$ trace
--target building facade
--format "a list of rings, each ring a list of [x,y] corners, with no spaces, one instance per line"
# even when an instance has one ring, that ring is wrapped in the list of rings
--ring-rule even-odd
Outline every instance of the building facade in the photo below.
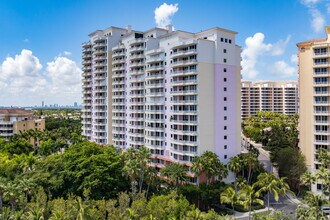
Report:
[[[242,80],[242,84],[241,111],[241,116],[242,120],[246,119],[252,115],[256,115],[257,112],[262,111],[269,111],[281,113],[288,115],[298,114],[298,85],[297,81],[261,81],[253,82],[245,80]]]
[[[13,108],[9,108],[7,109],[0,109],[0,138],[3,138],[7,140],[12,136],[20,132],[24,132],[32,129],[45,130],[45,120],[34,116],[32,111],[28,110]],[[36,140],[31,140],[31,144],[36,144]]]
[[[208,150],[213,151],[225,162],[240,151],[240,105],[241,89],[240,58],[241,48],[235,44],[235,38],[236,32],[219,28],[214,28],[197,33],[191,33],[183,31],[172,31],[171,25],[167,29],[155,28],[144,32],[132,30],[129,25],[126,29],[113,27],[95,32],[89,35],[89,41],[83,44],[83,133],[89,140],[102,144],[114,145],[124,149],[131,147],[137,148],[144,146],[150,149],[153,159],[153,164],[160,168],[170,162],[178,162],[189,165],[194,157]]]
[[[330,138],[330,118],[329,114],[330,108],[330,71],[329,67],[330,59],[330,27],[326,27],[326,38],[319,39],[315,39],[303,42],[297,44],[298,49],[299,67],[299,132],[299,146],[306,158],[306,163],[309,170],[313,172],[319,168],[319,163],[317,159],[317,150],[321,148],[327,149],[329,152]],[[312,186],[312,191],[316,192],[321,190],[321,184],[319,183]]]

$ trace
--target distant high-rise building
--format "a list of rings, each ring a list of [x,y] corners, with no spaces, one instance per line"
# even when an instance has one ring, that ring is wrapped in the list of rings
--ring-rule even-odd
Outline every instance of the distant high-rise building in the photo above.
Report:
[[[297,44],[298,48],[299,68],[299,146],[306,158],[306,163],[310,171],[314,172],[319,169],[320,164],[317,158],[317,150],[322,148],[330,151],[330,98],[330,70],[329,66],[330,60],[330,26],[325,28],[326,32],[326,38],[314,39],[303,42]],[[321,191],[322,187],[321,183],[313,184],[312,191]]]
[[[78,103],[76,102],[75,101],[73,107],[77,108],[78,107]]]
[[[251,116],[251,115],[255,115],[259,111],[269,111],[281,113],[291,115],[298,113],[298,85],[297,81],[260,81],[253,83],[251,81],[243,80],[242,79],[241,115],[243,120]]]
[[[44,107],[44,101],[42,101],[42,107]]]
[[[114,27],[96,31],[89,35],[90,40],[82,44],[83,50],[83,116],[83,134],[90,140],[102,144],[107,144],[125,148],[146,146],[151,152],[153,159],[153,164],[157,167],[161,167],[170,162],[178,162],[189,165],[195,157],[208,150],[215,152],[224,163],[240,151],[240,101],[241,93],[240,56],[241,48],[235,44],[235,38],[236,32],[219,28],[214,28],[196,33],[191,33],[183,31],[173,31],[170,25],[167,29],[154,28],[144,32]]]

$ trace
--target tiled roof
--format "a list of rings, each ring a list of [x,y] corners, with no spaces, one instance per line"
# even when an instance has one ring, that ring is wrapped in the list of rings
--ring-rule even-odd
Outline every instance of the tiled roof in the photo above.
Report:
[[[27,110],[19,108],[0,108],[0,115],[29,115],[34,113],[30,110]]]

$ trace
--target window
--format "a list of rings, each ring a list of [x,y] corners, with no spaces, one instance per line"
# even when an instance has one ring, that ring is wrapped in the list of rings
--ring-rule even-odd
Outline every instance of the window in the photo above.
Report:
[[[227,82],[227,78],[224,78],[224,82]]]
[[[221,42],[225,41],[223,40],[225,39],[221,38]]]
[[[230,45],[232,42],[230,38],[229,41]]]
[[[225,111],[227,111],[227,107],[225,105],[224,110]]]
[[[225,67],[223,71],[226,72],[227,72],[227,69]]]
[[[224,116],[224,120],[227,120],[227,116]]]
[[[227,145],[224,145],[224,149],[227,149]]]
[[[227,126],[224,126],[224,130],[227,130]]]
[[[227,50],[225,49],[223,49],[223,53],[227,53]]]
[[[224,159],[227,159],[227,155],[224,155]]]
[[[225,135],[224,138],[224,140],[227,140],[227,135]]]
[[[317,184],[317,190],[320,190],[318,191],[322,190],[322,184]]]
[[[227,97],[224,97],[224,101],[227,101]]]
[[[228,39],[225,39],[225,43],[229,42],[228,41]]]
[[[227,89],[228,88],[224,87],[224,91],[227,91]]]
[[[223,62],[226,63],[227,61],[227,59],[224,59]]]

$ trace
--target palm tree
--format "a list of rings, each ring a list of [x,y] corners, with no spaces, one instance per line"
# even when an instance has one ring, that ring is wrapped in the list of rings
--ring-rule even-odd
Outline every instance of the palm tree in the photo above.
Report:
[[[44,217],[44,209],[36,207],[32,208],[27,214],[28,214],[27,217],[28,220],[42,220],[46,219]]]
[[[283,178],[279,179],[274,176],[273,174],[265,173],[261,173],[258,177],[258,181],[254,184],[259,187],[261,188],[257,191],[257,195],[259,195],[263,192],[267,192],[267,198],[268,212],[270,208],[269,201],[270,203],[270,194],[273,194],[275,201],[278,201],[279,199],[279,195],[285,195],[287,191],[289,188],[288,184],[285,182]]]
[[[235,188],[235,192],[237,193],[237,174],[242,168],[242,164],[239,158],[240,157],[234,156],[236,157],[232,157],[229,161],[227,165],[228,169],[232,172],[233,172],[235,176],[235,180],[234,184]]]
[[[218,157],[215,153],[210,151],[206,151],[200,156],[195,158],[192,164],[191,170],[198,176],[204,173],[206,176],[207,180],[207,184],[209,184],[213,178],[217,176],[221,179],[222,179],[228,176],[228,171],[223,163],[221,163]]]
[[[310,192],[311,190],[312,184],[314,184],[316,180],[315,176],[311,173],[312,172],[307,171],[301,176],[301,180],[304,184],[308,184],[309,190]]]
[[[234,215],[235,215],[234,205],[237,199],[236,195],[236,191],[231,187],[233,186],[231,186],[227,187],[221,194],[220,197],[220,201],[221,203],[230,204],[232,208]]]
[[[163,168],[161,171],[161,175],[168,178],[170,181],[170,182],[174,183],[175,187],[177,188],[180,183],[181,182],[186,180],[187,179],[186,172],[186,167],[178,163],[171,163]]]
[[[142,192],[142,188],[144,180],[145,174],[146,168],[147,170],[148,165],[150,162],[150,155],[151,155],[148,149],[149,148],[144,147],[140,147],[138,151],[137,158],[138,161],[140,166],[140,171],[141,171],[140,175],[139,192],[140,193]]]
[[[258,159],[255,154],[254,154],[250,152],[246,154],[244,154],[245,165],[246,164],[248,168],[248,173],[247,182],[249,183],[251,182],[251,178],[253,169],[257,166],[259,162]]]
[[[16,184],[12,182],[8,182],[5,187],[5,191],[4,196],[5,196],[8,198],[10,206],[11,204],[11,209],[14,210],[16,203],[16,199],[19,197],[20,193],[20,189],[17,184]]]
[[[0,177],[0,209],[2,208],[3,204],[3,198],[6,185],[8,181],[6,178],[2,177]]]
[[[257,204],[264,205],[264,203],[259,197],[255,190],[255,185],[249,186],[251,185],[245,185],[238,193],[238,204],[243,205],[244,208],[248,208],[249,210],[249,220],[251,219],[251,212],[252,206],[253,204]]]
[[[33,190],[36,185],[32,179],[30,179],[24,178],[19,181],[19,183],[18,188],[19,186],[24,193],[26,198],[27,203],[28,201],[28,195],[31,194],[32,188]]]
[[[330,180],[330,173],[328,169],[322,166],[315,172],[315,176],[318,181],[322,183],[321,186],[321,191],[327,195],[329,194],[329,190]]]
[[[305,196],[303,201],[304,203],[299,206],[298,207],[296,214],[297,219],[302,219],[300,220],[307,219],[326,219],[322,210],[322,206],[324,206],[327,202],[325,198],[321,195],[316,195],[310,192],[307,192],[309,193]]]

